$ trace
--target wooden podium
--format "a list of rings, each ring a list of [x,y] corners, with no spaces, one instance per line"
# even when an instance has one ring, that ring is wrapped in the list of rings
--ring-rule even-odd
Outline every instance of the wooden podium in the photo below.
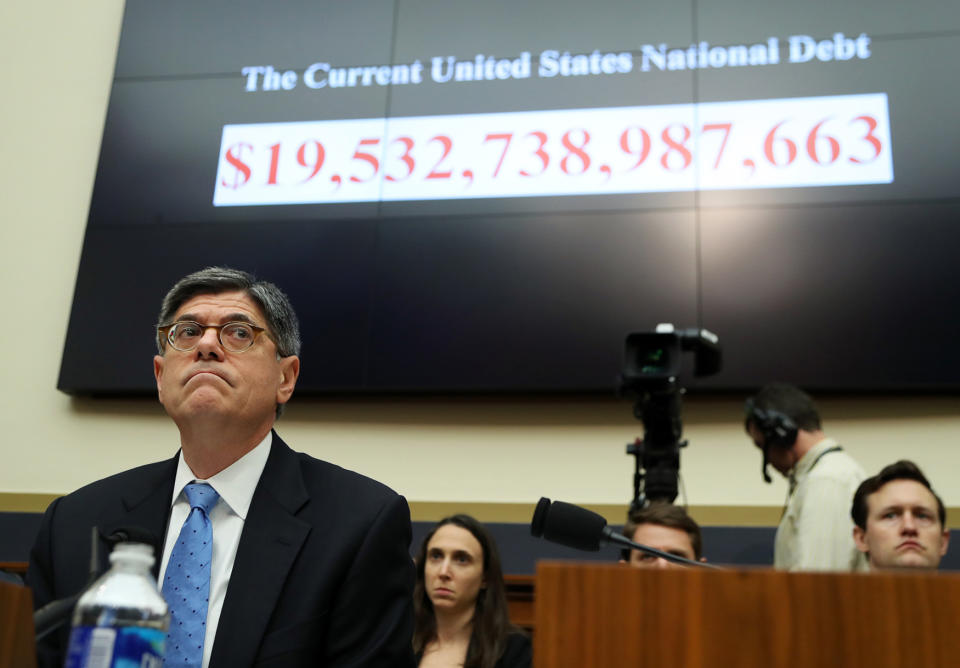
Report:
[[[960,666],[960,576],[929,574],[843,574],[787,573],[768,571],[686,569],[651,571],[616,565],[546,563],[537,566],[535,609],[535,668],[822,668],[934,668]]]
[[[36,668],[32,599],[30,590],[26,587],[0,582],[0,668]]]

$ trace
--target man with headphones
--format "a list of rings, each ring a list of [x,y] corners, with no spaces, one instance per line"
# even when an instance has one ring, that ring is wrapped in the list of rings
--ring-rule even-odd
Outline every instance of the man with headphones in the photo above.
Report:
[[[866,558],[856,547],[852,535],[853,525],[849,511],[855,491],[866,475],[862,467],[833,440],[825,436],[817,410],[810,396],[795,386],[784,384],[770,384],[746,401],[745,429],[755,444],[763,453],[763,478],[768,483],[773,482],[766,470],[772,464],[789,482],[787,502],[776,535],[774,554],[774,567],[786,570],[821,570],[846,571],[867,569]]]

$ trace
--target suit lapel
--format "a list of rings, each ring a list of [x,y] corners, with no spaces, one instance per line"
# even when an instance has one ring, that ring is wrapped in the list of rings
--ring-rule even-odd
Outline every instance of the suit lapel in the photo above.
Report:
[[[310,530],[310,525],[295,516],[308,499],[297,456],[274,432],[270,455],[253,496],[241,536],[214,642],[210,668],[252,665],[281,591],[291,568]]]
[[[113,545],[106,539],[117,530],[135,528],[143,530],[156,539],[154,546],[155,552],[155,562],[152,569],[154,576],[157,577],[161,561],[167,523],[171,509],[173,488],[178,458],[174,458],[148,467],[141,476],[137,477],[122,495],[123,510],[113,519],[102,523],[97,527],[100,534],[100,558],[101,572],[105,571],[109,564],[108,557]]]

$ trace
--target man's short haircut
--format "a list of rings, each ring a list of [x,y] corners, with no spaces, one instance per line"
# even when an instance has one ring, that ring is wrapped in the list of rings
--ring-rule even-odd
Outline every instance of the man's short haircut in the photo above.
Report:
[[[878,474],[864,480],[859,486],[854,495],[851,516],[856,525],[862,530],[866,530],[868,514],[868,497],[877,492],[887,483],[897,480],[912,480],[919,483],[929,490],[936,500],[941,528],[946,528],[946,514],[945,507],[941,499],[932,488],[928,480],[917,465],[913,462],[908,460],[900,460],[883,468]]]
[[[268,332],[275,343],[279,358],[300,354],[301,344],[298,319],[287,295],[272,283],[258,279],[250,273],[226,267],[208,267],[180,279],[169,291],[163,299],[157,325],[171,324],[180,307],[195,296],[236,291],[244,292],[263,311]],[[166,346],[162,336],[157,335],[157,344],[160,355],[164,355]],[[277,404],[277,417],[283,413],[283,404]]]
[[[763,387],[752,399],[753,406],[764,411],[772,411],[783,414],[791,419],[797,428],[807,431],[816,431],[821,429],[821,419],[813,399],[806,393],[796,386],[784,383],[772,383]],[[747,431],[756,418],[752,413],[746,416],[744,426]]]
[[[176,283],[164,297],[157,325],[166,325],[172,323],[177,311],[185,302],[198,295],[238,291],[244,292],[257,304],[264,314],[269,334],[276,344],[279,356],[284,357],[299,354],[301,345],[298,320],[288,297],[274,284],[258,279],[250,273],[226,267],[209,267],[188,275]],[[161,356],[165,351],[165,343],[159,335],[157,344]]]
[[[702,556],[702,540],[700,527],[687,513],[683,507],[664,502],[654,502],[639,510],[629,513],[628,518],[623,530],[623,535],[631,540],[639,526],[646,524],[652,524],[681,530],[688,534],[694,553],[694,559],[699,560]],[[622,550],[624,560],[629,560],[630,550]]]

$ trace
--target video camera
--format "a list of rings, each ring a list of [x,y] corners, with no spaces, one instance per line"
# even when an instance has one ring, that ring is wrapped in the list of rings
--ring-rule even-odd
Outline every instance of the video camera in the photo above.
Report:
[[[682,441],[681,398],[684,391],[677,383],[684,351],[694,351],[694,375],[699,377],[716,374],[721,368],[721,351],[718,337],[708,330],[694,328],[676,330],[672,324],[659,324],[654,332],[631,333],[627,336],[620,389],[622,394],[637,396],[633,413],[644,425],[644,436],[627,445],[627,454],[635,456],[634,494],[630,510],[638,510],[651,501],[672,502],[678,494],[679,452],[688,442]]]

